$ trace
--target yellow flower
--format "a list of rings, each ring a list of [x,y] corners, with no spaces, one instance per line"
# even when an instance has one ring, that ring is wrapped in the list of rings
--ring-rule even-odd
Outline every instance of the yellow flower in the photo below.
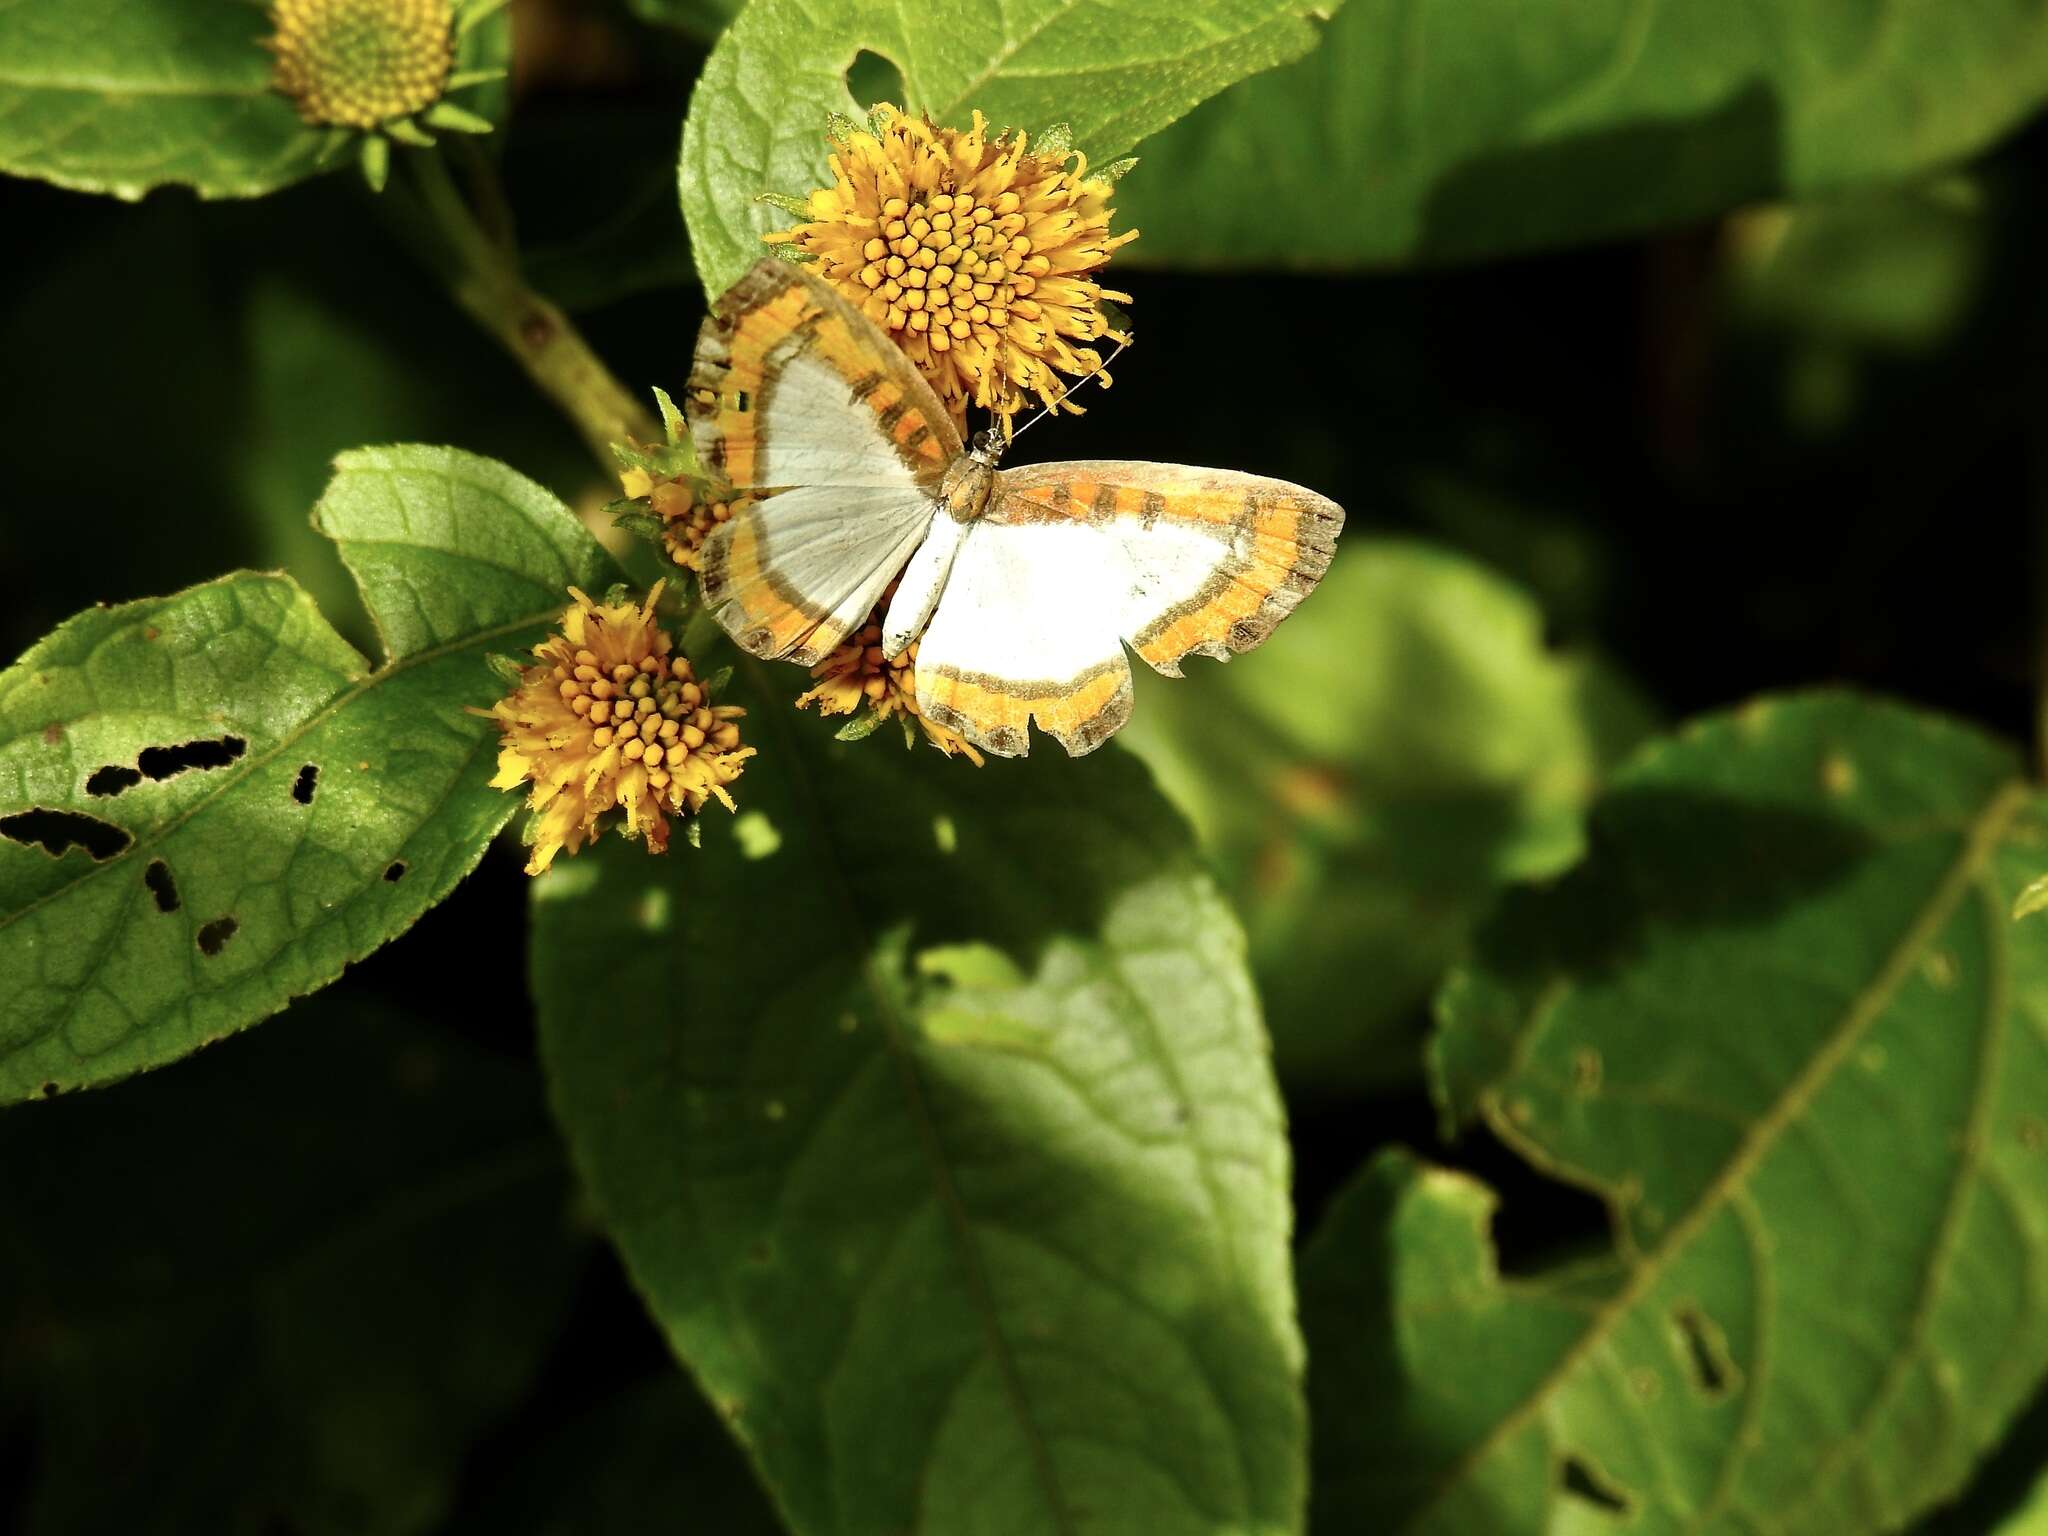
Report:
[[[895,338],[962,424],[969,403],[991,411],[1004,425],[1035,396],[1050,405],[1064,388],[1057,374],[1083,376],[1100,370],[1102,360],[1090,341],[1125,338],[1103,314],[1102,300],[1129,302],[1129,295],[1099,287],[1095,274],[1136,231],[1110,236],[1112,175],[1089,176],[1085,158],[1066,147],[1063,129],[1041,135],[1037,154],[1022,132],[990,136],[979,112],[968,131],[943,128],[884,104],[872,112],[869,129],[838,123],[831,137],[833,186],[813,191],[801,206],[807,221],[764,238],[791,246]]]
[[[464,36],[506,0],[273,0],[270,10],[275,32],[264,44],[274,54],[273,88],[291,100],[304,123],[328,129],[319,157],[324,160],[354,142],[363,172],[373,189],[381,191],[388,176],[392,142],[427,148],[435,142],[430,129],[487,134],[492,123],[444,99],[452,93],[502,77],[501,70],[455,71]]]
[[[893,662],[884,655],[881,643],[883,613],[889,599],[886,593],[881,605],[875,609],[866,625],[810,670],[816,686],[797,699],[798,708],[816,704],[823,715],[852,715],[864,701],[870,706],[875,725],[894,716],[916,721],[928,739],[949,756],[959,751],[978,767],[984,763],[981,755],[963,736],[921,714],[917,703],[914,665],[917,647],[915,642]]]
[[[276,31],[270,45],[276,57],[274,83],[309,123],[369,129],[426,108],[438,99],[454,66],[454,0],[275,0],[272,10]]]
[[[675,565],[693,571],[702,571],[701,547],[713,529],[753,503],[754,498],[720,491],[711,484],[684,474],[661,478],[637,466],[623,471],[621,481],[625,498],[645,502],[662,523],[661,543]]]
[[[727,786],[737,779],[753,749],[739,746],[738,707],[712,706],[686,658],[672,654],[672,638],[653,618],[662,583],[642,603],[597,604],[576,588],[557,632],[532,650],[537,663],[522,670],[517,690],[486,713],[500,721],[501,743],[495,787],[508,790],[532,784],[529,875],[543,873],[562,848],[573,854],[599,833],[612,812],[623,811],[623,835],[644,839],[651,852],[665,851],[669,835],[668,816],[694,816],[712,797],[733,810]]]

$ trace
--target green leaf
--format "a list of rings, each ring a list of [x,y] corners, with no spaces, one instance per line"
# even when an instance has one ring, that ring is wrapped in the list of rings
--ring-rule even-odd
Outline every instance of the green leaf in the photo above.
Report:
[[[615,567],[559,501],[505,467],[448,449],[402,447],[345,453],[315,516],[354,574],[388,654],[376,671],[338,636],[289,577],[243,573],[168,597],[88,611],[70,620],[0,676],[0,1055],[0,1103],[98,1083],[171,1060],[273,1013],[403,930],[455,885],[517,805],[491,788],[493,729],[464,711],[502,693],[485,654],[530,644],[561,609],[567,584],[603,586]]]
[[[470,1445],[514,1410],[556,1337],[589,1246],[564,1220],[570,1181],[529,1066],[504,1051],[439,1034],[400,998],[378,998],[352,984],[295,1009],[291,1031],[261,1031],[153,1077],[98,1094],[0,1113],[0,1361],[0,1421],[9,1398],[27,1401],[32,1417],[19,1536],[292,1530],[310,1536],[425,1533],[452,1499]]]
[[[1415,1078],[1422,1068],[1419,1032],[1411,1022],[1504,884],[1557,872],[1580,853],[1582,814],[1613,744],[1594,739],[1599,724],[1616,719],[1629,746],[1641,725],[1582,692],[1578,668],[1544,648],[1541,615],[1524,593],[1456,554],[1402,540],[1347,538],[1321,590],[1244,666],[1192,669],[1177,683],[1145,674],[1124,740],[1149,761],[1172,798],[1192,816],[1245,924],[1283,1078],[1294,1092],[1333,1095]]]
[[[644,20],[677,28],[695,37],[707,40],[714,38],[730,24],[742,7],[743,0],[628,0],[629,9]]]
[[[859,112],[846,77],[858,54],[869,51],[900,70],[908,111],[927,111],[940,123],[963,126],[977,108],[996,126],[1065,122],[1091,159],[1109,161],[1238,79],[1298,57],[1316,41],[1304,0],[1120,0],[1079,8],[1067,0],[1025,0],[1003,6],[960,0],[903,11],[834,0],[821,7],[796,0],[753,0],[717,43],[694,92],[681,150],[680,191],[698,270],[708,293],[720,293],[768,249],[758,237],[788,221],[753,199],[767,188],[797,193],[825,183],[827,113]]]
[[[830,723],[790,713],[783,672],[751,663],[739,675],[755,757],[734,794],[777,835],[744,837],[714,813],[698,855],[653,859],[613,842],[536,882],[532,947],[543,1051],[556,1108],[601,1218],[671,1342],[747,1445],[799,1536],[878,1531],[1279,1533],[1299,1530],[1304,1448],[1288,1259],[1288,1153],[1238,932],[1172,812],[1124,753],[988,765],[830,741]]]
[[[2048,862],[2048,799],[2025,782],[2015,753],[1960,726],[1850,694],[1763,700],[1643,752],[1594,814],[1591,859],[1551,889],[1512,896],[1440,1003],[1440,1091],[1456,1114],[1476,1115],[1541,1169],[1601,1193],[1614,1213],[1617,1255],[1608,1270],[1503,1282],[1482,1237],[1484,1195],[1426,1186],[1407,1197],[1434,1238],[1337,1227],[1317,1245],[1306,1286],[1317,1362],[1318,1521],[1414,1533],[1592,1528],[1602,1500],[1620,1501],[1640,1529],[1892,1532],[1956,1490],[2048,1368],[2048,928],[2008,920],[2014,894]],[[1330,1303],[1345,1287],[1393,1287],[1392,1305],[1372,1314]],[[1323,1362],[1346,1352],[1374,1368],[1369,1378]]]
[[[1428,13],[1396,0],[1348,0],[1312,55],[1287,69],[1241,85],[1145,147],[1145,173],[1119,188],[1123,214],[1145,234],[1122,259],[1171,264],[1313,267],[1478,258],[1700,219],[1751,201],[1900,178],[1979,151],[2025,120],[2048,95],[2048,12],[2011,1],[1907,0],[1847,7],[1832,0],[1779,0],[1765,25],[1735,25],[1721,9],[1603,0],[1481,0]]]
[[[0,8],[0,172],[43,179],[72,189],[135,198],[160,185],[187,185],[206,197],[248,197],[270,192],[318,172],[327,128],[302,123],[291,103],[271,89],[273,57],[262,44],[272,31],[266,7],[243,0],[198,4],[187,0],[11,0]],[[502,67],[509,54],[509,25],[501,15],[461,38],[457,68]]]

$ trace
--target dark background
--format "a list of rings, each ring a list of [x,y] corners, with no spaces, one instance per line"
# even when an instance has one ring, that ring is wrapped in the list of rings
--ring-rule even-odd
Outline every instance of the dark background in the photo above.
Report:
[[[2040,666],[2048,494],[2048,130],[2035,129],[1962,173],[1844,200],[1770,262],[1779,216],[1767,211],[1646,239],[1459,269],[1362,275],[1170,274],[1142,270],[1143,240],[1118,262],[1139,339],[1082,419],[1037,426],[1016,458],[1115,457],[1221,463],[1314,484],[1344,504],[1353,529],[1416,534],[1467,552],[1534,592],[1558,641],[1612,657],[1668,719],[1786,687],[1836,681],[1903,696],[2028,741]],[[343,173],[254,204],[207,206],[167,193],[135,206],[0,181],[0,337],[6,429],[0,436],[0,651],[10,658],[80,607],[166,592],[238,566],[289,566],[362,648],[371,641],[336,561],[304,523],[334,451],[369,440],[444,440],[503,458],[585,507],[612,495],[564,423],[387,236],[369,194]],[[421,1038],[463,1060],[531,1061],[519,857],[501,846],[452,900],[298,1016],[144,1081],[0,1117],[0,1530],[197,1529],[177,1512],[214,1511],[211,1528],[271,1532],[350,1528],[360,1511],[300,1509],[293,1472],[249,1469],[268,1443],[193,1382],[239,1382],[257,1345],[233,1331],[115,1382],[94,1375],[86,1340],[126,1303],[94,1299],[126,1241],[109,1203],[202,1198],[250,1242],[246,1257],[176,1259],[162,1295],[261,1293],[286,1229],[325,1208],[352,1222],[379,1198],[373,1183],[323,1206],[317,1187],[405,1118],[369,1105],[357,1084],[299,1070],[323,1040]],[[679,386],[703,302],[690,277],[670,171],[692,51],[638,32],[631,50],[563,48],[551,72],[527,80],[501,152],[537,284],[560,297],[629,384]],[[675,1371],[612,1258],[588,1237],[558,1163],[532,1187],[533,1236],[560,1277],[527,1386],[451,1455],[456,1528],[578,1529],[534,1491],[535,1466],[560,1466],[572,1481],[684,1478],[705,1508],[738,1476],[713,1427],[685,1396],[656,1405],[666,1438],[638,1453],[610,1418],[669,1391]],[[1364,1104],[1300,1106],[1296,1127],[1301,1232],[1373,1145],[1400,1138],[1479,1171],[1504,1190],[1500,1236],[1510,1268],[1601,1230],[1592,1201],[1546,1184],[1482,1139],[1442,1148],[1420,1086]],[[2017,1493],[2048,1440],[2042,1403],[1963,1509],[1929,1529],[1978,1531]],[[549,1145],[536,1073],[514,1072],[504,1135]],[[67,1510],[51,1488],[81,1478],[106,1496]],[[743,1488],[715,1530],[760,1528]],[[151,1301],[138,1314],[173,1331],[188,1314]],[[277,1122],[335,1128],[278,1144]],[[185,1083],[212,1108],[173,1107]]]

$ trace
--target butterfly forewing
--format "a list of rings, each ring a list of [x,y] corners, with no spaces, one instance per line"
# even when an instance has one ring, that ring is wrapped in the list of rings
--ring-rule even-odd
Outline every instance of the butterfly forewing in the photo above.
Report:
[[[861,624],[929,527],[937,483],[962,447],[951,419],[899,349],[827,287],[791,265],[769,257],[724,295],[701,329],[685,409],[700,462],[710,474],[743,489],[793,487],[749,506],[713,532],[703,551],[703,587],[706,604],[737,642],[756,655],[814,664]]]

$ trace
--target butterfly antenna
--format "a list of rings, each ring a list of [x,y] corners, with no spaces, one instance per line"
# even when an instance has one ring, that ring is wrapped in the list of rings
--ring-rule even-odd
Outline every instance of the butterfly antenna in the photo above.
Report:
[[[1010,434],[1008,441],[1012,442],[1030,428],[1055,410],[1080,388],[1106,373],[1108,369],[1131,343],[1134,338],[1128,336],[1120,340],[1108,358],[1099,362],[1095,369],[1073,381],[1051,402],[1043,406],[1020,427]]]

